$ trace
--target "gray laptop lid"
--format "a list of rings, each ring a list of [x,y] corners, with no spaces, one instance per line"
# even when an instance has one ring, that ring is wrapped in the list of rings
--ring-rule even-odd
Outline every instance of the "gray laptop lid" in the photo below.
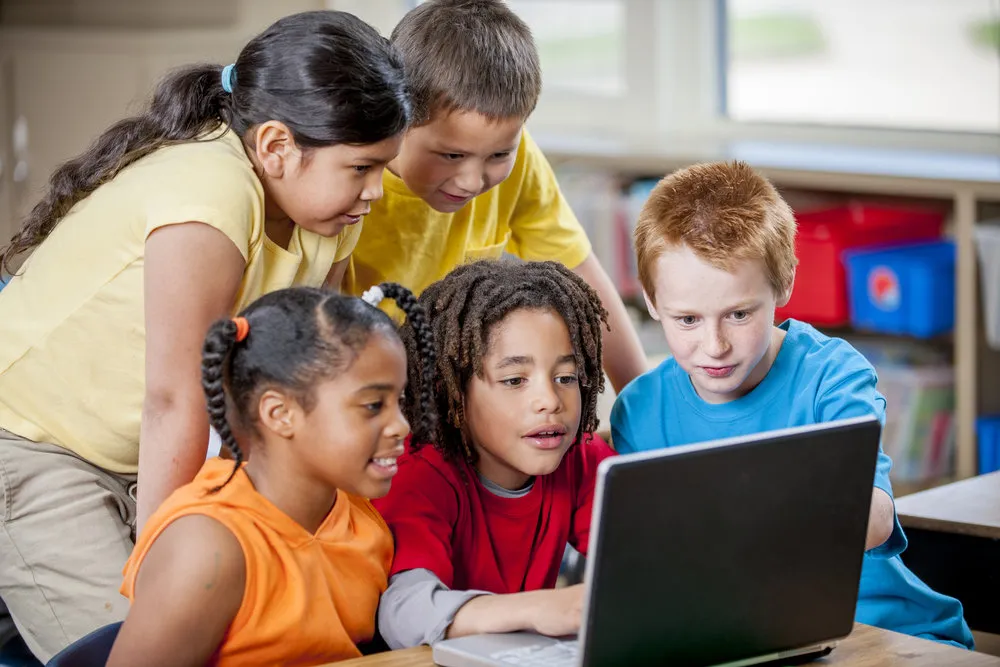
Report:
[[[667,664],[678,667],[724,663],[819,644],[847,636],[853,625],[880,434],[879,422],[865,418],[766,433],[756,436],[616,457],[603,462],[599,471],[587,569],[587,604],[581,638],[584,667]]]

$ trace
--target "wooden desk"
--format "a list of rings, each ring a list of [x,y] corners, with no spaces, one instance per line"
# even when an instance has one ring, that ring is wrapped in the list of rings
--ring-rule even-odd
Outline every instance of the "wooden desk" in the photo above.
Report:
[[[821,667],[1000,667],[1000,658],[959,649],[933,642],[858,624],[850,636],[841,642],[827,658],[809,664]],[[354,660],[336,663],[336,667],[432,667],[431,649],[427,647],[384,653]]]
[[[897,498],[896,510],[910,543],[902,558],[909,568],[935,590],[955,597],[963,603],[966,619],[973,629],[1000,634],[1000,572],[996,566],[1000,561],[1000,471]]]
[[[896,500],[896,510],[903,527],[974,536],[989,539],[1000,539],[1000,472],[995,472],[901,497]]]

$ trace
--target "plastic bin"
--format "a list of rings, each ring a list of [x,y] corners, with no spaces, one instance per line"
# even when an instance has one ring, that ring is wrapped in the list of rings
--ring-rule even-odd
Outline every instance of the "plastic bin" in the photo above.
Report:
[[[877,388],[886,397],[886,420],[882,436],[883,451],[894,461],[890,477],[895,481],[918,482],[939,478],[952,474],[955,444],[954,423],[954,370],[949,364],[925,367],[892,366],[876,368],[879,379]]]
[[[975,233],[980,264],[981,291],[986,329],[986,336],[988,344],[995,349],[1000,349],[1000,220],[993,224],[985,223],[977,225]]]
[[[855,328],[884,333],[928,338],[951,331],[954,326],[955,296],[955,244],[949,240],[940,242],[867,250],[850,251],[845,254],[849,283],[851,322]]]
[[[791,317],[815,324],[838,326],[846,324],[850,317],[848,291],[843,255],[846,250],[933,240],[940,237],[945,216],[940,211],[879,206],[854,202],[844,206],[797,213],[796,253],[799,261],[794,289],[789,303],[777,312],[778,321]]]
[[[981,417],[976,420],[976,426],[978,446],[978,474],[984,474],[1000,470],[1000,415],[991,415]]]

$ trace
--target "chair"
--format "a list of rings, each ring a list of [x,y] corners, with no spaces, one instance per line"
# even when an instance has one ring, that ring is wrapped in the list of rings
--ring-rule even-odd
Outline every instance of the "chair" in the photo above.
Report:
[[[35,659],[20,636],[17,636],[5,643],[0,649],[0,667],[43,667],[42,663]]]
[[[81,638],[58,653],[47,663],[47,667],[103,667],[105,666],[122,623],[118,622],[101,627]]]

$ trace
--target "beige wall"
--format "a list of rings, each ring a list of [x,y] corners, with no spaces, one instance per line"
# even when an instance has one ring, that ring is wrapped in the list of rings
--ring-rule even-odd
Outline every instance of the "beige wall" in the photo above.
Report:
[[[281,16],[300,11],[323,8],[334,3],[323,0],[175,0],[0,0],[0,246],[6,242],[44,190],[50,173],[59,164],[84,150],[101,131],[121,118],[136,112],[166,70],[192,62],[230,63],[248,39]]]

